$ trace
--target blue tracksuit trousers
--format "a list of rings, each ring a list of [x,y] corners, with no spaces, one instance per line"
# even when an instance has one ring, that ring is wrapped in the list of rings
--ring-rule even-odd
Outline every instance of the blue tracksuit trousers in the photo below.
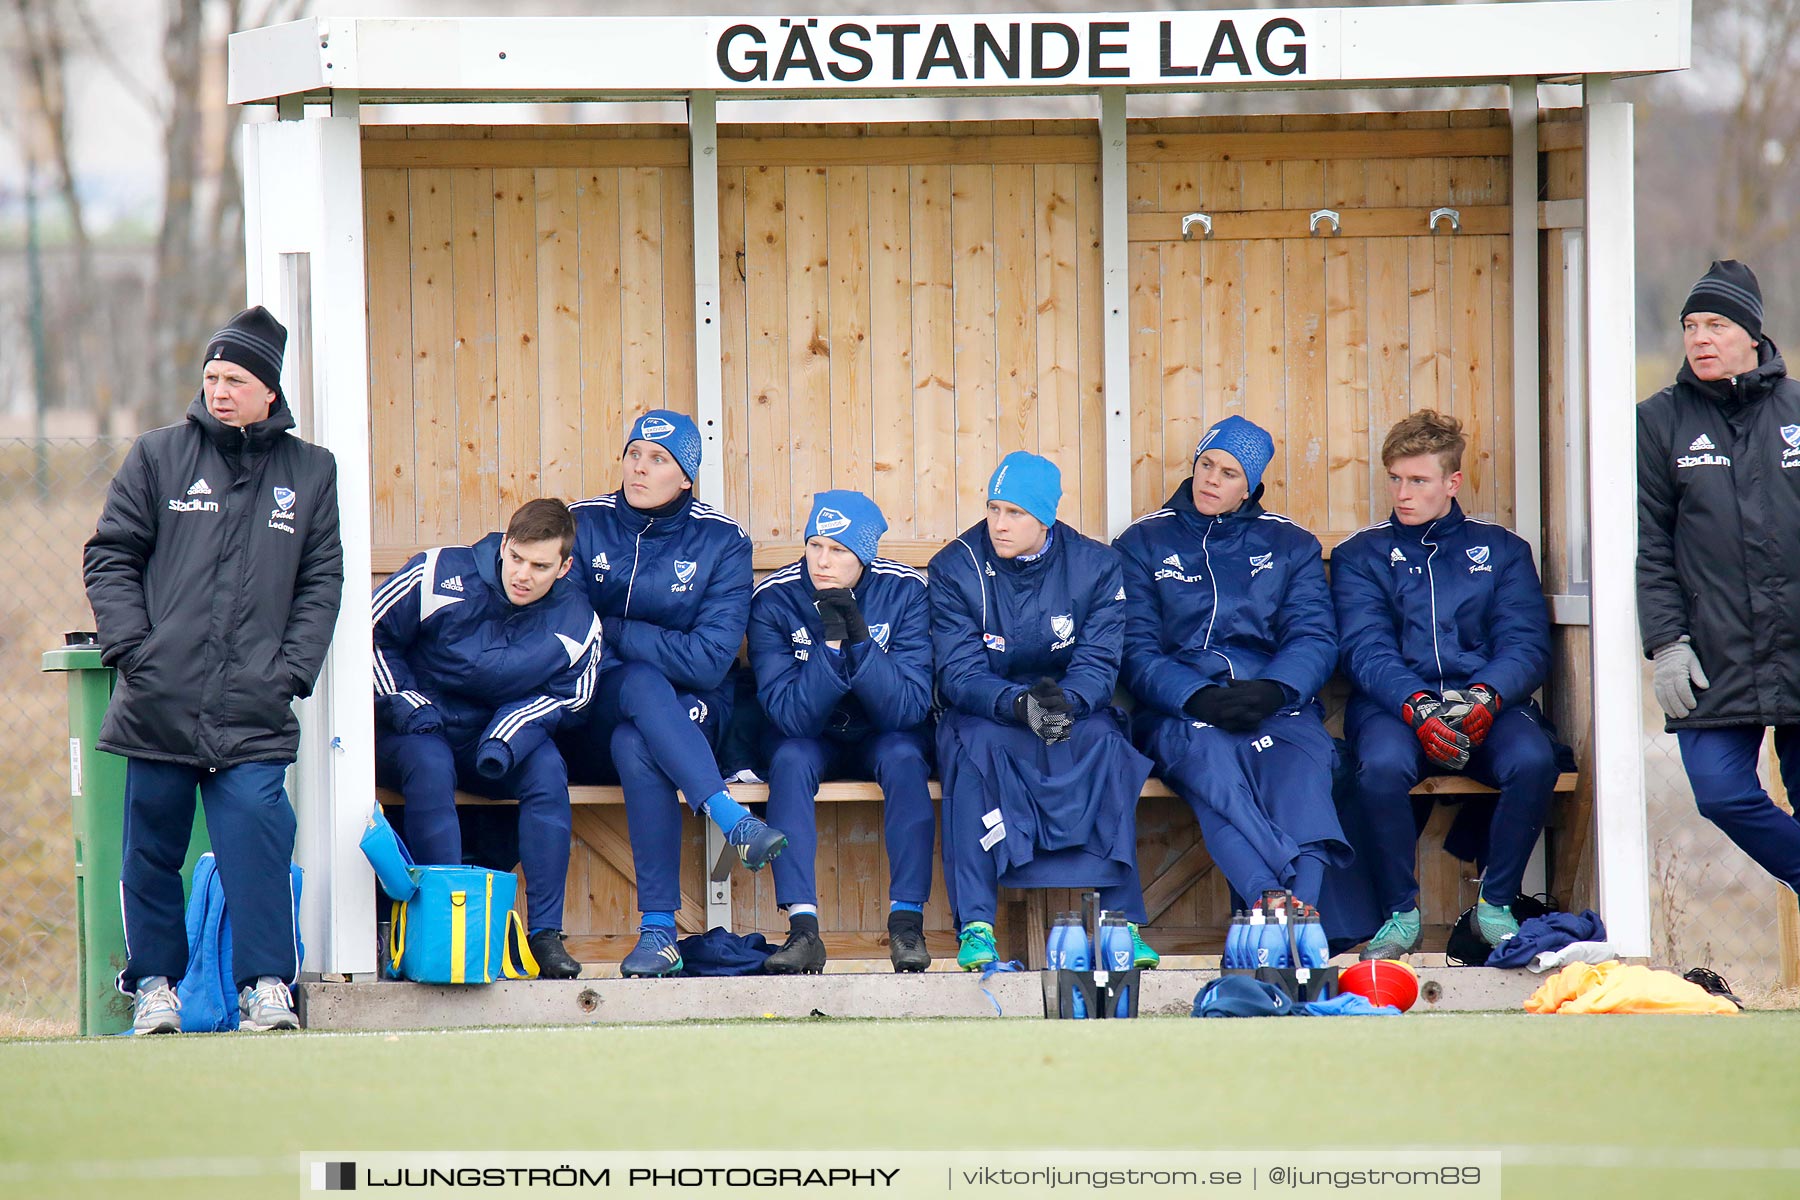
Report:
[[[197,787],[233,927],[233,976],[240,989],[264,975],[293,983],[300,968],[289,867],[295,842],[296,818],[284,788],[287,763],[258,761],[215,770],[139,759],[127,759],[121,897],[128,960],[119,978],[120,991],[135,992],[137,979],[161,974],[176,982],[186,973],[188,961],[184,892],[180,872],[190,842]]]
[[[1728,835],[1750,857],[1790,889],[1800,891],[1800,819],[1776,807],[1761,784],[1756,767],[1764,734],[1761,725],[1678,730],[1682,759],[1700,812]],[[1782,778],[1790,796],[1800,795],[1800,725],[1776,727],[1775,742]]]
[[[1418,829],[1410,789],[1425,775],[1446,773],[1434,769],[1412,729],[1398,717],[1353,699],[1345,725],[1357,759],[1357,800],[1365,818],[1373,861],[1367,865],[1381,913],[1406,911],[1415,905],[1419,891],[1415,870]],[[1525,869],[1547,817],[1558,774],[1555,746],[1540,724],[1534,706],[1503,710],[1482,745],[1475,749],[1463,774],[1500,790],[1489,826],[1489,845],[1481,892],[1491,902],[1508,904],[1519,891]]]
[[[478,743],[456,748],[438,732],[406,735],[379,731],[376,740],[376,775],[378,784],[400,791],[405,799],[404,837],[416,862],[426,865],[461,865],[464,847],[453,794],[459,787],[479,795],[518,799],[518,858],[525,872],[529,931],[561,929],[572,832],[567,767],[553,742],[542,742],[497,780],[481,775],[474,762]]]
[[[928,788],[932,739],[918,731],[881,732],[859,742],[841,742],[825,738],[788,738],[777,743],[770,758],[767,821],[788,836],[790,846],[772,865],[777,903],[782,907],[797,903],[817,904],[815,799],[821,781],[834,778],[874,779],[882,788],[884,832],[890,871],[889,900],[923,904],[929,896],[936,819]]]
[[[1158,765],[1160,776],[1193,809],[1206,849],[1238,897],[1253,901],[1265,890],[1290,890],[1305,903],[1317,906],[1326,864],[1346,865],[1351,857],[1332,799],[1331,772],[1336,750],[1314,711],[1271,715],[1253,732],[1237,733],[1187,720],[1151,714],[1144,730],[1145,748]]]
[[[623,788],[641,912],[674,911],[680,908],[681,798],[693,809],[726,787],[713,752],[723,723],[716,707],[675,689],[660,671],[644,663],[623,663],[600,674],[588,721],[558,736],[570,758],[572,775],[581,781],[609,782],[615,778]]]

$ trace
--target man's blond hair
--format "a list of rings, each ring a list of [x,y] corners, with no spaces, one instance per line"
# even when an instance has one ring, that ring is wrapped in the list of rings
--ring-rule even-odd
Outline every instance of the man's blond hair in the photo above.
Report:
[[[1437,455],[1446,475],[1460,471],[1462,458],[1467,442],[1459,419],[1424,408],[1394,423],[1382,446],[1382,463],[1385,468],[1397,460],[1427,454]]]

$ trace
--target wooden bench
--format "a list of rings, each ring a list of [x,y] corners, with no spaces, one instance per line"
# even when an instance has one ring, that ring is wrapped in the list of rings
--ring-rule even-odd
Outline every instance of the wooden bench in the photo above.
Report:
[[[741,868],[722,834],[709,822],[703,822],[706,840],[705,862],[711,863],[704,906],[685,892],[675,920],[682,933],[702,932],[714,926],[732,927],[732,873]],[[1151,925],[1181,895],[1213,869],[1213,861],[1198,840],[1144,885],[1147,918]],[[629,842],[609,824],[593,820],[581,822],[581,836],[601,854],[612,868],[635,883],[635,870]],[[881,802],[880,785],[866,781],[830,781],[822,783],[816,798],[819,804]],[[1492,795],[1495,790],[1465,776],[1430,776],[1413,788],[1414,796]],[[570,798],[579,818],[583,808],[624,805],[623,789],[618,786],[578,785],[570,787]],[[1049,890],[1024,890],[1025,930],[1047,929],[1050,906]],[[732,795],[748,805],[767,801],[766,784],[732,783]],[[1041,967],[1042,946],[1039,937],[1014,938],[1032,968]],[[1140,799],[1173,799],[1176,794],[1160,779],[1151,777],[1142,791]],[[515,803],[460,791],[456,795],[458,805],[497,806]],[[1575,792],[1578,778],[1573,772],[1560,775],[1554,789],[1561,795]],[[404,805],[398,792],[378,788],[377,798],[386,805]],[[934,779],[929,784],[931,798],[941,800],[941,785]],[[933,945],[933,955],[942,957],[945,947]]]

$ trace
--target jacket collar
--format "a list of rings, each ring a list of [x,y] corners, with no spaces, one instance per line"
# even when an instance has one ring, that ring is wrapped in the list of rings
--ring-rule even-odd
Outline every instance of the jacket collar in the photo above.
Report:
[[[806,596],[810,599],[816,598],[819,590],[812,580],[804,555],[797,562],[799,581]],[[860,598],[871,579],[871,572],[866,564],[851,590],[853,596]]]
[[[1429,541],[1435,543],[1459,530],[1466,519],[1458,501],[1453,498],[1450,509],[1444,516],[1420,525],[1406,525],[1391,511],[1389,519],[1391,531],[1396,539],[1413,544]]]
[[[1785,363],[1778,349],[1766,335],[1758,345],[1758,366],[1740,375],[1717,381],[1703,381],[1693,374],[1690,364],[1684,359],[1677,373],[1677,385],[1688,389],[1728,412],[1753,404],[1775,389],[1786,376]]]
[[[1223,534],[1247,528],[1249,523],[1258,519],[1265,511],[1259,503],[1264,488],[1260,484],[1239,508],[1216,516],[1203,515],[1195,506],[1192,497],[1192,477],[1178,486],[1165,505],[1202,535],[1212,530]]]
[[[961,539],[975,548],[978,556],[997,573],[1002,572],[1014,577],[1029,578],[1046,570],[1064,555],[1067,544],[1074,538],[1073,530],[1060,520],[1051,527],[1051,536],[1048,548],[1035,559],[1027,561],[1020,558],[1004,559],[998,555],[989,537],[985,519],[964,533]]]
[[[689,520],[694,500],[693,492],[687,489],[683,491],[672,514],[664,516],[653,516],[646,512],[633,508],[627,500],[622,487],[614,493],[616,499],[614,507],[617,517],[629,533],[660,535],[672,531]]]
[[[186,420],[196,426],[223,454],[235,456],[247,450],[256,453],[265,452],[296,425],[293,416],[285,400],[277,394],[266,419],[247,426],[237,427],[226,425],[210,413],[203,393],[197,393],[187,411]]]

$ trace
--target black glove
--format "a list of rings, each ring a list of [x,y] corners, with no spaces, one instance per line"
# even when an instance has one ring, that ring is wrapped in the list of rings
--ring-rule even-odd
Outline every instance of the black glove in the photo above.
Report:
[[[1234,680],[1227,687],[1225,701],[1228,709],[1220,714],[1219,726],[1230,732],[1244,733],[1253,730],[1287,703],[1287,694],[1282,685],[1272,680],[1262,679]]]
[[[1449,703],[1430,692],[1420,691],[1409,698],[1402,706],[1401,715],[1415,732],[1428,758],[1441,767],[1460,771],[1468,764],[1471,746],[1470,738],[1457,728],[1469,711],[1468,703]]]
[[[1053,680],[1042,678],[1027,691],[1014,698],[1013,707],[1015,717],[1028,727],[1047,744],[1054,744],[1068,738],[1072,734],[1073,722],[1072,709],[1066,694]]]
[[[823,625],[823,638],[827,642],[848,640],[849,626],[845,602],[851,610],[855,607],[846,588],[821,589],[816,593],[815,606],[821,617]]]
[[[1184,706],[1184,710],[1191,719],[1218,726],[1220,716],[1226,709],[1226,695],[1228,689],[1222,686],[1212,685],[1197,690],[1189,697]]]

